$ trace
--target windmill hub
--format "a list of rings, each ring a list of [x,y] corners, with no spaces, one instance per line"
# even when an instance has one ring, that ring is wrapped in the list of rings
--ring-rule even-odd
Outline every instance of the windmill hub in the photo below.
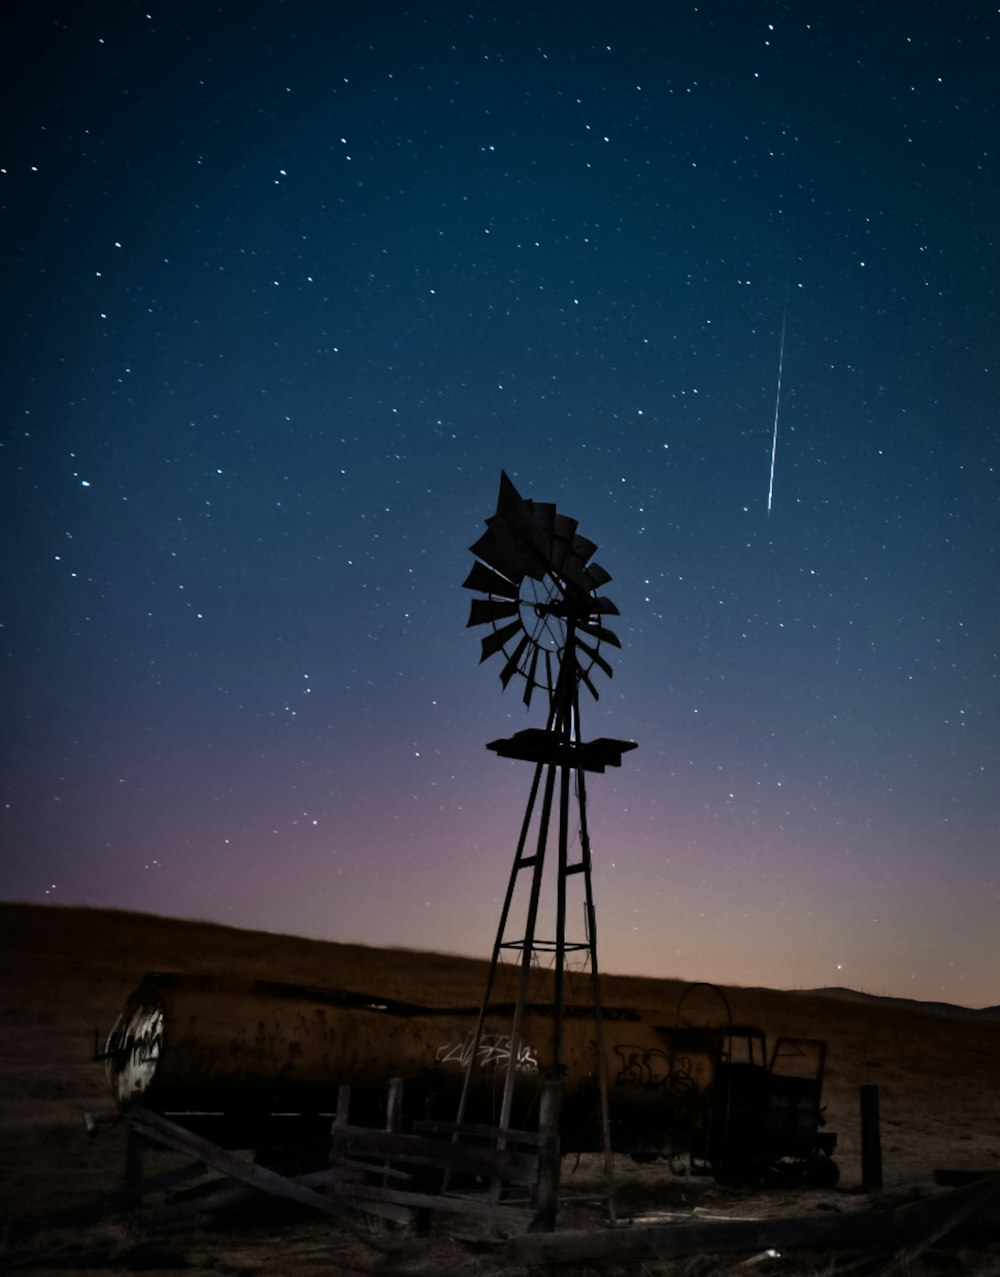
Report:
[[[572,660],[576,683],[583,682],[595,699],[599,695],[592,676],[596,669],[610,677],[613,671],[601,648],[621,646],[616,634],[603,624],[605,617],[619,614],[614,603],[597,592],[612,578],[591,557],[597,546],[577,532],[577,521],[557,512],[555,505],[523,499],[506,474],[502,473],[496,513],[486,520],[487,530],[471,549],[477,560],[463,585],[483,596],[472,601],[468,626],[488,625],[490,629],[482,641],[481,661],[501,652],[505,659],[499,678],[505,688],[516,675],[524,680],[523,702],[528,706],[536,689],[543,690],[553,705],[560,665]]]

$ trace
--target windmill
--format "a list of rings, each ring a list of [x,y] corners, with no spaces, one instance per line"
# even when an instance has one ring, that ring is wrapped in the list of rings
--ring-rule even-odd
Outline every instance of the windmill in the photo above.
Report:
[[[470,549],[476,559],[463,585],[480,596],[472,600],[468,627],[488,627],[481,643],[481,661],[501,656],[500,680],[505,690],[512,682],[523,684],[522,699],[529,710],[537,695],[545,703],[546,726],[526,729],[487,744],[498,756],[532,763],[534,772],[492,953],[487,985],[469,1057],[459,1113],[460,1122],[481,1056],[480,1045],[501,958],[513,950],[520,965],[498,1126],[509,1126],[518,1072],[524,1061],[523,1027],[532,967],[543,955],[553,964],[551,1039],[543,1068],[554,1081],[563,1074],[563,1029],[567,956],[582,954],[589,967],[603,1146],[609,1175],[611,1162],[596,926],[586,812],[585,774],[620,765],[622,754],[636,745],[603,737],[586,743],[580,732],[580,687],[597,699],[596,675],[612,676],[606,651],[621,644],[605,621],[619,612],[612,601],[599,593],[611,576],[591,558],[597,546],[577,532],[577,521],[558,512],[554,504],[523,499],[505,472],[501,474],[496,513],[486,520],[486,531]],[[552,884],[552,866],[546,864],[555,813],[554,936],[541,932],[542,883]],[[567,913],[567,883],[580,874],[583,890],[582,936],[570,935]],[[531,874],[522,933],[511,936],[516,885],[522,872]],[[571,860],[572,826],[579,835],[579,859]]]

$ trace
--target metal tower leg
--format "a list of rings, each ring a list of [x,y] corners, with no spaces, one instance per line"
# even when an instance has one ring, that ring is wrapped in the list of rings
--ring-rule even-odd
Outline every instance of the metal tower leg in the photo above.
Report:
[[[537,761],[492,953],[486,989],[480,1010],[459,1106],[458,1121],[463,1122],[479,1060],[480,1044],[503,948],[520,948],[520,970],[499,1123],[502,1130],[510,1125],[521,1053],[533,958],[540,948],[554,954],[551,1054],[548,1067],[551,1079],[558,1080],[564,1072],[563,1049],[566,957],[568,950],[587,950],[594,1021],[597,1081],[609,1209],[613,1216],[612,1187],[613,1154],[611,1145],[595,910],[592,883],[584,771],[572,763],[571,747],[580,748],[578,687],[572,662],[563,662],[546,733],[551,742],[551,756]],[[539,909],[557,780],[559,785],[557,844],[555,942],[538,940]],[[569,876],[583,874],[585,942],[567,941],[567,885]],[[532,875],[523,937],[515,942],[505,940],[519,873],[529,868]],[[569,863],[572,809],[575,796],[582,857],[577,863]],[[524,855],[537,808],[538,827],[534,854]]]

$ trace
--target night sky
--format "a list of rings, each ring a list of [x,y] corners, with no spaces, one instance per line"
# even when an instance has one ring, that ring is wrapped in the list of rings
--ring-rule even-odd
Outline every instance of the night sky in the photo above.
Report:
[[[463,582],[505,469],[525,497],[554,502],[598,545],[623,647],[582,708],[583,735],[637,740],[620,769],[589,779],[589,817],[603,969],[787,988],[829,985],[976,1005],[1000,1002],[1000,643],[998,366],[1000,17],[994,4],[811,2],[424,3],[38,3],[13,7],[4,19],[2,168],[4,683],[0,898],[116,906],[330,939],[489,953],[532,771],[487,752],[485,742],[544,721],[480,654]]]

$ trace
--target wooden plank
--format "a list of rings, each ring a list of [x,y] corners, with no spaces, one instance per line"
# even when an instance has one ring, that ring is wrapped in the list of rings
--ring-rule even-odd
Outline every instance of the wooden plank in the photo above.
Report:
[[[339,1195],[354,1202],[363,1210],[365,1201],[377,1203],[397,1203],[419,1208],[423,1207],[442,1212],[474,1216],[504,1228],[525,1228],[534,1220],[534,1211],[527,1206],[506,1205],[492,1203],[484,1194],[481,1198],[428,1194],[412,1191],[391,1189],[375,1185],[367,1185],[346,1184]]]
[[[693,1253],[752,1252],[798,1246],[825,1249],[846,1245],[872,1246],[890,1244],[896,1236],[891,1212],[856,1216],[814,1219],[741,1221],[729,1223],[633,1226],[596,1230],[567,1230],[556,1233],[534,1233],[509,1238],[505,1258],[512,1265],[629,1262],[652,1258],[672,1258]]]
[[[450,1135],[485,1139],[494,1144],[499,1143],[536,1148],[543,1148],[551,1138],[546,1134],[510,1128],[501,1128],[469,1123],[460,1123],[438,1120],[419,1120],[412,1123],[412,1131],[420,1133]]]
[[[180,1152],[185,1153],[230,1177],[268,1194],[296,1201],[328,1215],[344,1215],[346,1207],[339,1200],[322,1195],[314,1190],[258,1165],[248,1163],[232,1153],[189,1131],[177,1124],[137,1105],[128,1114],[130,1124],[137,1132]]]
[[[512,1237],[507,1243],[506,1256],[510,1264],[557,1264],[610,1261],[625,1262],[650,1258],[665,1258],[689,1254],[803,1248],[823,1250],[845,1247],[871,1248],[880,1247],[915,1255],[1000,1197],[1000,1174],[945,1195],[912,1203],[891,1211],[876,1211],[819,1218],[803,1217],[708,1224],[634,1226],[600,1230],[575,1230],[552,1234],[538,1233]]]
[[[319,1172],[319,1182],[330,1190],[329,1196],[319,1193],[302,1180],[289,1178],[261,1166],[249,1163],[161,1116],[137,1106],[130,1111],[129,1120],[140,1133],[178,1151],[189,1155],[235,1180],[261,1192],[294,1201],[328,1215],[343,1217],[353,1208],[343,1199],[347,1196],[331,1182],[330,1171]],[[402,1223],[410,1222],[413,1212],[406,1210],[404,1204],[387,1201],[372,1212]]]
[[[936,1199],[944,1202],[944,1209],[922,1229],[919,1237],[908,1244],[904,1252],[898,1258],[901,1271],[909,1271],[912,1262],[944,1236],[973,1216],[994,1205],[1000,1197],[1000,1175],[993,1175],[987,1179],[976,1182],[963,1189],[955,1190],[944,1199]]]
[[[422,1208],[470,1216],[509,1229],[527,1227],[536,1214],[529,1205],[501,1204],[482,1197],[439,1195],[353,1181],[341,1177],[360,1172],[395,1178],[407,1174],[392,1168],[358,1163],[349,1156],[333,1157],[331,1169],[300,1177],[287,1177],[265,1167],[247,1162],[227,1149],[157,1113],[136,1105],[127,1116],[132,1132],[184,1154],[246,1187],[217,1190],[201,1203],[201,1209],[224,1206],[251,1190],[290,1200],[332,1216],[342,1217],[354,1210],[365,1210],[404,1222],[411,1221],[415,1210]],[[351,1126],[341,1120],[334,1124],[335,1143],[344,1152],[449,1168],[457,1171],[533,1185],[538,1178],[539,1160],[536,1154],[507,1149],[465,1145],[452,1141]],[[511,1130],[511,1141],[552,1149],[552,1138]],[[493,1128],[475,1127],[468,1133],[494,1140],[505,1133]],[[350,1093],[345,1087],[338,1107],[340,1115],[346,1116]],[[447,1124],[454,1133],[456,1124]]]
[[[366,1175],[378,1174],[407,1182],[414,1180],[413,1174],[394,1167],[389,1167],[341,1155],[330,1159],[330,1175],[340,1181],[354,1180],[362,1183]]]
[[[183,1167],[145,1178],[132,1190],[116,1194],[103,1200],[125,1202],[132,1199],[172,1188],[205,1174],[205,1167],[199,1161]]]
[[[243,1205],[254,1200],[256,1190],[247,1185],[237,1183],[221,1187],[196,1204],[199,1214],[211,1213]],[[392,1203],[369,1202],[355,1204],[353,1208],[372,1215],[377,1215],[397,1223],[412,1223],[416,1216],[416,1210]],[[296,1177],[296,1182],[311,1187],[321,1188],[329,1187],[329,1174],[323,1170]]]
[[[365,1156],[384,1157],[409,1164],[446,1169],[454,1172],[478,1175],[518,1184],[534,1184],[538,1179],[539,1161],[536,1155],[506,1149],[500,1150],[422,1137],[375,1130],[371,1128],[349,1126],[340,1128],[341,1147],[353,1157]]]
[[[256,1190],[305,1205],[332,1216],[343,1216],[352,1209],[365,1209],[366,1202],[378,1207],[381,1213],[405,1222],[412,1218],[412,1210],[420,1207],[505,1221],[508,1227],[530,1222],[532,1212],[515,1207],[494,1206],[485,1200],[454,1198],[354,1183],[328,1184],[332,1195],[323,1195],[305,1184],[248,1162],[159,1115],[137,1106],[130,1111],[129,1120],[138,1133],[185,1154]],[[366,1128],[356,1128],[385,1138],[386,1132],[371,1132]],[[440,1144],[443,1150],[452,1151],[459,1146]],[[491,1149],[469,1151],[490,1153]],[[382,1167],[370,1168],[381,1174]],[[329,1173],[320,1171],[326,1181]]]

